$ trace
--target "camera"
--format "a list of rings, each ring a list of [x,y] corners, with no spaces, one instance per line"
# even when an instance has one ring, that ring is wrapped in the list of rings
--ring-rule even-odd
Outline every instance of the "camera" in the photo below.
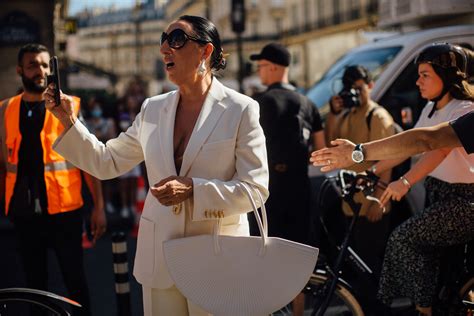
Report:
[[[344,108],[350,108],[360,106],[360,91],[357,89],[350,87],[344,87],[338,95],[341,97],[343,104]]]
[[[338,95],[342,98],[343,106],[346,108],[350,108],[360,106],[361,102],[360,97],[360,89],[353,87],[356,82],[362,79],[367,85],[371,80],[370,75],[367,69],[360,65],[351,65],[346,68],[343,74],[342,78],[342,82],[343,88]]]

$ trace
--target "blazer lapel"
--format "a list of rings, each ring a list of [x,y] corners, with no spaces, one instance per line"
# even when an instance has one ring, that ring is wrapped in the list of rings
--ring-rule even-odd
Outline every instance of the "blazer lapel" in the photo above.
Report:
[[[169,103],[161,108],[161,112],[159,118],[158,130],[159,129],[158,135],[161,148],[161,152],[163,153],[163,157],[170,175],[177,175],[176,168],[174,161],[174,148],[173,144],[174,128],[175,118],[177,106],[179,99],[179,94],[177,90],[169,99]]]
[[[214,78],[207,96],[202,107],[200,114],[194,127],[192,134],[185,151],[179,176],[185,176],[188,172],[197,154],[218,121],[226,106],[220,102],[224,97],[225,95],[224,89],[221,83],[215,78]]]

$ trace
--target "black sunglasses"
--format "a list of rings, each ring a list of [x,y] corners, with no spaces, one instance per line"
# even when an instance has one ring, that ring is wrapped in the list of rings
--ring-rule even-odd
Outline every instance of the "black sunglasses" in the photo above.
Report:
[[[189,35],[181,29],[175,29],[169,33],[163,32],[161,36],[160,43],[161,47],[163,45],[165,41],[168,41],[168,45],[172,48],[175,49],[179,49],[183,47],[189,39],[190,40],[191,40],[201,44],[205,44],[209,42],[210,41],[203,40]]]

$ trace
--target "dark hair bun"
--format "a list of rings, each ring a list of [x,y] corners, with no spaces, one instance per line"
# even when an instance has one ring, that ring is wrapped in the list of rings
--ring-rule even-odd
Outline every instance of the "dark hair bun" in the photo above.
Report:
[[[212,68],[217,71],[223,69],[225,69],[227,64],[226,58],[225,58],[222,49],[221,51],[217,57],[213,60],[213,63]]]

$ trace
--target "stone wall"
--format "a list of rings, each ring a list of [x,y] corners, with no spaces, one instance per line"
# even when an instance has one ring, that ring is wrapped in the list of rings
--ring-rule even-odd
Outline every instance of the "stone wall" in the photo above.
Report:
[[[16,74],[17,57],[18,51],[21,46],[32,41],[40,43],[48,47],[48,49],[53,53],[54,41],[54,32],[53,28],[54,10],[55,0],[21,0],[9,1],[1,0],[0,23],[0,60],[3,60],[0,64],[0,99],[2,100],[15,94],[22,85],[20,77]]]

